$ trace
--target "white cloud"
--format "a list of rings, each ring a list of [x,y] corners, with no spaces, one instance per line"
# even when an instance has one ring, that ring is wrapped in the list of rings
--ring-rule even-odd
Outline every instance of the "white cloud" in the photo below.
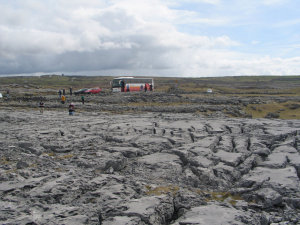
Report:
[[[233,40],[227,35],[210,36],[206,35],[193,35],[178,31],[176,25],[181,24],[193,23],[219,26],[230,22],[228,18],[207,18],[189,10],[170,9],[168,4],[160,0],[106,0],[76,0],[72,1],[64,0],[59,1],[51,0],[41,2],[37,0],[20,0],[13,3],[0,3],[0,74],[21,73],[51,72],[56,71],[76,73],[101,74],[117,75],[126,73],[134,75],[170,75],[195,76],[228,75],[271,73],[297,72],[300,64],[298,58],[286,59],[251,56],[234,52],[231,49],[240,45],[237,41]],[[216,5],[221,4],[220,0],[202,0],[201,2]],[[185,0],[192,2],[197,0]]]
[[[214,5],[218,5],[223,1],[221,0],[166,0],[164,1],[168,3],[168,5],[176,5],[188,3],[195,3],[199,4],[200,3],[204,3]]]

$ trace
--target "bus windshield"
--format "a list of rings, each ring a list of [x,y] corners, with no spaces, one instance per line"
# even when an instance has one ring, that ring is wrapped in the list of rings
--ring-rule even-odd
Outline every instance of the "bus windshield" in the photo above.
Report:
[[[119,87],[121,87],[120,81],[122,80],[120,79],[113,79],[112,86],[112,88]]]

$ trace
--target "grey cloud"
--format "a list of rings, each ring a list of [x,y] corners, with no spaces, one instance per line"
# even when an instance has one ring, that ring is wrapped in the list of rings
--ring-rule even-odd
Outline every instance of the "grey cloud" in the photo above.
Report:
[[[98,22],[100,26],[103,26],[112,31],[117,32],[121,32],[127,30],[131,30],[138,25],[138,23],[135,18],[129,15],[125,10],[119,9],[109,9],[107,10],[103,10],[100,14],[100,15],[95,16],[94,19]]]
[[[92,51],[85,51],[81,52],[77,51],[70,51],[59,54],[19,54],[18,56],[11,59],[7,59],[3,57],[0,58],[1,65],[0,72],[2,74],[33,73],[39,71],[47,72],[56,71],[67,71],[71,72],[82,71],[120,70],[125,70],[162,69],[167,69],[175,66],[172,62],[172,58],[167,56],[173,49],[159,46],[154,38],[150,36],[140,35],[135,35],[127,37],[134,45],[128,48],[99,49]],[[119,40],[110,40],[112,41],[119,42]]]

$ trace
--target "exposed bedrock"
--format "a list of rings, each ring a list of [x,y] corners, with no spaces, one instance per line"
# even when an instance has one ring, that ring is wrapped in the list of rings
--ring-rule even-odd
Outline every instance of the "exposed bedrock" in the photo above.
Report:
[[[91,112],[78,112],[72,117],[61,111],[45,111],[43,115],[36,111],[10,111],[0,110],[0,224],[134,224],[138,225],[151,224],[209,224],[299,224],[300,218],[300,128],[300,121],[294,120],[207,118],[192,113],[178,114],[174,113],[114,114]]]

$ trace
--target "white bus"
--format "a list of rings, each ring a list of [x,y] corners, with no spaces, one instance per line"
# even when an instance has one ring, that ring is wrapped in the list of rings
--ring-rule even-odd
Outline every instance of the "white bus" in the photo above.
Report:
[[[154,85],[153,78],[148,78],[130,77],[117,77],[119,78],[114,78],[111,84],[112,84],[112,91],[115,92],[123,92],[142,91],[153,91],[154,89]]]

